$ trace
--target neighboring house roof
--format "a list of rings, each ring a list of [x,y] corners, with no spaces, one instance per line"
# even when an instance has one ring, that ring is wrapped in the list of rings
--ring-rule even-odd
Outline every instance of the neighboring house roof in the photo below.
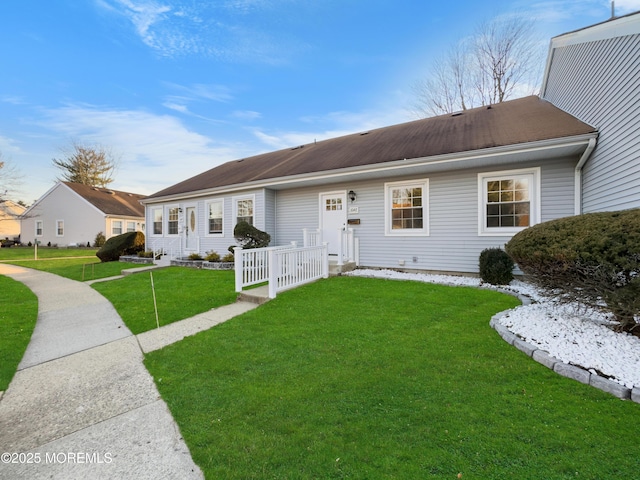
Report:
[[[420,159],[520,144],[526,144],[555,139],[573,137],[596,133],[595,129],[536,96],[529,96],[524,98],[450,114],[419,120],[254,156],[249,158],[228,162],[149,196],[148,200],[234,185],[246,184],[299,175],[320,175],[324,172],[381,164],[411,159]]]
[[[139,202],[146,196],[137,194],[113,190],[107,188],[95,187],[69,182],[61,182],[97,208],[107,215],[120,216],[145,217],[144,206]]]
[[[2,200],[0,203],[0,211],[6,215],[10,217],[18,218],[27,208],[10,200]]]

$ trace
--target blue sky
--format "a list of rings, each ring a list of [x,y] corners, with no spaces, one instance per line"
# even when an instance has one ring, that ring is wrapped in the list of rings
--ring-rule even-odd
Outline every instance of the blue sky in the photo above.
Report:
[[[120,159],[112,188],[147,195],[229,160],[411,120],[412,84],[427,74],[431,63],[444,51],[473,30],[480,21],[516,12],[535,18],[544,53],[552,36],[609,19],[611,8],[609,0],[473,1],[379,0],[5,0],[0,3],[0,152],[24,177],[12,199],[31,203],[47,191],[61,172],[51,164],[71,142],[105,145]],[[617,15],[640,10],[640,0],[616,0]]]

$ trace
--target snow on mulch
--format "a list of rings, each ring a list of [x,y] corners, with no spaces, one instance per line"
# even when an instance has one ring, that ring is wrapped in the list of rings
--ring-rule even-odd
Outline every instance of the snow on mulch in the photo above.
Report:
[[[588,309],[576,304],[559,304],[547,297],[538,288],[515,279],[507,288],[499,288],[532,298],[533,304],[520,306],[504,314],[498,321],[512,332],[526,341],[563,362],[581,367],[610,379],[629,388],[640,387],[640,338],[624,333],[617,333],[606,326],[612,321],[609,316],[600,312]],[[489,288],[497,288],[484,283],[478,278],[460,276],[397,272],[390,270],[361,269],[351,272],[347,275],[402,280],[409,280],[457,286],[467,286]]]

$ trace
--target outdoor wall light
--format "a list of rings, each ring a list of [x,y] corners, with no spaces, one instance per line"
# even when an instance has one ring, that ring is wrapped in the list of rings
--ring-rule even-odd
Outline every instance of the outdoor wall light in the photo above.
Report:
[[[349,199],[353,202],[355,201],[357,197],[356,193],[352,190],[351,189],[348,193]]]

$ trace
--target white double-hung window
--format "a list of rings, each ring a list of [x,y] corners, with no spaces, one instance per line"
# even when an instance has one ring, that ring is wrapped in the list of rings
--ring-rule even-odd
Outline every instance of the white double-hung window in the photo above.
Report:
[[[422,179],[409,181],[385,183],[385,235],[421,235],[425,236],[429,234],[429,213],[428,190],[428,179]]]
[[[167,235],[178,235],[179,231],[178,225],[179,219],[179,207],[168,207],[167,230]]]
[[[153,208],[151,212],[153,229],[152,232],[153,235],[163,235],[163,210],[160,206],[160,208]]]
[[[244,221],[251,225],[254,225],[254,217],[255,195],[249,195],[248,196],[238,197],[234,197],[234,210],[235,224]]]
[[[223,235],[224,213],[224,202],[221,198],[220,200],[213,200],[207,203],[207,233],[212,236]]]
[[[528,227],[540,222],[540,168],[483,173],[478,175],[479,205],[479,235],[512,235]]]

